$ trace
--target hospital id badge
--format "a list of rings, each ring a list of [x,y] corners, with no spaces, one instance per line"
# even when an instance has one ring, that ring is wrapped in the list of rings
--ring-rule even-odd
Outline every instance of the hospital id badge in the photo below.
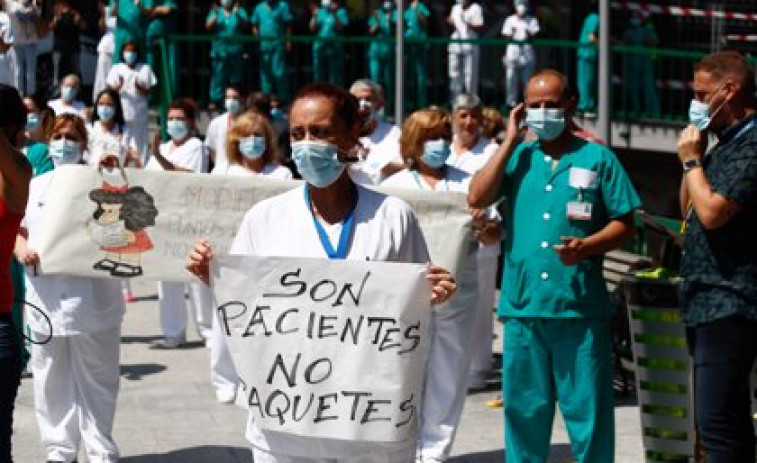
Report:
[[[573,220],[582,220],[584,221],[591,220],[592,216],[592,204],[587,202],[575,201],[577,202],[569,202],[567,205],[567,215],[568,219]]]

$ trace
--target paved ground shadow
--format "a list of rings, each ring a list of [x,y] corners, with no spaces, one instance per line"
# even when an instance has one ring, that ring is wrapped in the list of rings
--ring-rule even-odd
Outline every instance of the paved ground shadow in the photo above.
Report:
[[[206,446],[201,446],[177,450],[163,454],[152,454],[129,456],[123,457],[119,459],[119,463],[206,463],[210,462],[227,463],[252,463],[252,457],[250,449],[238,447]]]
[[[120,373],[123,378],[127,380],[142,380],[144,376],[160,373],[167,369],[166,365],[151,363],[147,363],[143,364],[138,364],[128,365],[122,364],[120,367]]]

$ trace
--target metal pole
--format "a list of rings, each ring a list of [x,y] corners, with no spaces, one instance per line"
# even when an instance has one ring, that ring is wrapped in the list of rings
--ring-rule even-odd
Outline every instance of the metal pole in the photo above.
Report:
[[[396,36],[396,45],[395,80],[395,124],[400,125],[402,124],[404,113],[404,71],[403,67],[404,61],[404,8],[405,0],[396,0],[397,13]]]
[[[599,7],[599,61],[598,65],[599,71],[599,79],[597,131],[600,138],[604,141],[607,146],[611,146],[611,124],[610,115],[611,101],[610,48],[610,9],[609,0],[599,0]]]

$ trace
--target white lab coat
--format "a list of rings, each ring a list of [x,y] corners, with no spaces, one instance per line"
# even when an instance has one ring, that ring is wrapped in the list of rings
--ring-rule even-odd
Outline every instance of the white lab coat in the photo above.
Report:
[[[535,56],[533,46],[529,43],[512,43],[507,45],[506,52],[503,59],[506,74],[507,104],[513,107],[520,103],[525,86],[535,69]],[[519,41],[527,41],[539,32],[539,23],[535,17],[528,15],[521,17],[514,13],[506,19],[501,32],[503,36],[509,39]]]
[[[467,386],[472,348],[472,331],[475,323],[478,293],[476,247],[474,243],[469,250],[466,262],[457,278],[459,289],[456,295],[446,303],[434,309],[431,328],[432,334],[427,367],[423,401],[420,410],[421,423],[416,454],[416,460],[446,460],[451,450],[467,392]],[[468,194],[470,174],[451,166],[447,166],[443,179],[432,188],[417,172],[408,169],[398,172],[382,182],[382,186],[432,191],[448,191]]]
[[[451,43],[448,47],[448,60],[450,84],[450,94],[452,102],[460,93],[477,94],[478,88],[479,63],[480,51],[479,46],[468,43]],[[453,6],[450,16],[452,18],[454,31],[451,36],[452,39],[473,39],[478,38],[478,33],[470,26],[483,27],[483,11],[480,5],[474,2],[467,9],[463,9],[462,5],[458,3]]]
[[[401,132],[397,126],[383,121],[377,121],[376,127],[370,135],[360,138],[360,142],[367,151],[367,155],[365,159],[355,163],[350,164],[350,177],[357,183],[365,185],[379,184],[384,179],[381,173],[382,168],[391,162],[402,162],[399,143]]]
[[[119,386],[120,326],[125,311],[119,281],[59,275],[35,275],[31,268],[26,271],[27,319],[35,340],[41,342],[49,338],[49,342],[33,346],[31,363],[34,379],[36,413],[47,460],[73,461],[82,441],[87,449],[88,462],[117,462],[119,451],[111,435]],[[23,225],[29,232],[29,249],[38,248],[40,238],[46,223],[46,208],[48,201],[55,193],[48,189],[56,171],[52,171],[35,178],[30,185],[30,195]]]
[[[231,254],[269,256],[327,258],[314,226],[311,212],[304,199],[303,186],[256,204],[245,216],[230,250]],[[416,218],[409,206],[401,200],[358,186],[358,201],[354,214],[354,228],[347,259],[421,263],[429,261],[426,244]],[[246,435],[253,447],[253,457],[256,462],[291,462],[306,461],[366,462],[406,463],[414,458],[414,442],[388,443],[312,438],[260,429],[250,415]],[[327,227],[333,242],[341,231],[341,224]]]
[[[136,140],[143,166],[147,158],[149,139],[148,125],[149,121],[148,102],[148,97],[139,91],[136,85],[138,82],[142,87],[153,88],[157,83],[157,79],[149,65],[142,63],[137,63],[133,68],[124,63],[120,63],[112,66],[108,73],[106,80],[107,85],[112,88],[117,88],[121,85],[119,91],[126,125]]]

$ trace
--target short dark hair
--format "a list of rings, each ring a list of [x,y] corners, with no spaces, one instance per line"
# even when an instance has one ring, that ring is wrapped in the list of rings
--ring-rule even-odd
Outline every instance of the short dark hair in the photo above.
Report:
[[[95,220],[99,219],[103,212],[102,204],[122,204],[119,219],[123,220],[125,228],[130,231],[135,232],[143,229],[149,226],[154,226],[156,217],[160,213],[155,206],[153,197],[149,194],[140,186],[129,188],[126,192],[110,191],[103,189],[92,190],[89,194],[89,198],[97,204],[97,208],[93,214]]]
[[[196,119],[197,106],[195,102],[191,98],[185,97],[180,97],[173,100],[168,107],[169,112],[172,109],[178,109],[184,111],[187,118],[192,120]]]
[[[4,84],[0,84],[0,108],[3,108],[0,112],[0,127],[4,127],[13,126],[19,129],[24,129],[27,119],[27,110],[19,93],[15,88]]]
[[[240,84],[235,82],[231,82],[226,85],[225,90],[231,90],[235,91],[239,94],[242,101],[242,102],[246,102],[247,94],[247,93]]]
[[[266,93],[257,91],[250,93],[246,101],[246,106],[248,110],[259,114],[270,120],[271,118],[271,97]]]
[[[351,129],[358,125],[362,125],[364,122],[360,116],[358,100],[350,93],[346,90],[338,86],[328,83],[321,82],[308,85],[302,88],[294,98],[292,107],[297,100],[307,98],[324,98],[330,101],[334,104],[337,116],[340,118],[347,128]]]
[[[110,88],[106,88],[97,95],[94,101],[95,110],[92,117],[94,122],[100,119],[100,118],[97,112],[97,105],[101,97],[106,94],[111,97],[114,102],[114,106],[115,112],[113,120],[119,127],[123,127],[125,123],[122,106],[119,94],[114,90]]]
[[[740,85],[740,94],[737,98],[746,103],[754,104],[756,87],[755,78],[755,73],[746,60],[740,53],[733,51],[721,51],[707,55],[694,65],[694,72],[708,72],[715,80],[720,80],[726,77],[731,77],[738,81]]]

